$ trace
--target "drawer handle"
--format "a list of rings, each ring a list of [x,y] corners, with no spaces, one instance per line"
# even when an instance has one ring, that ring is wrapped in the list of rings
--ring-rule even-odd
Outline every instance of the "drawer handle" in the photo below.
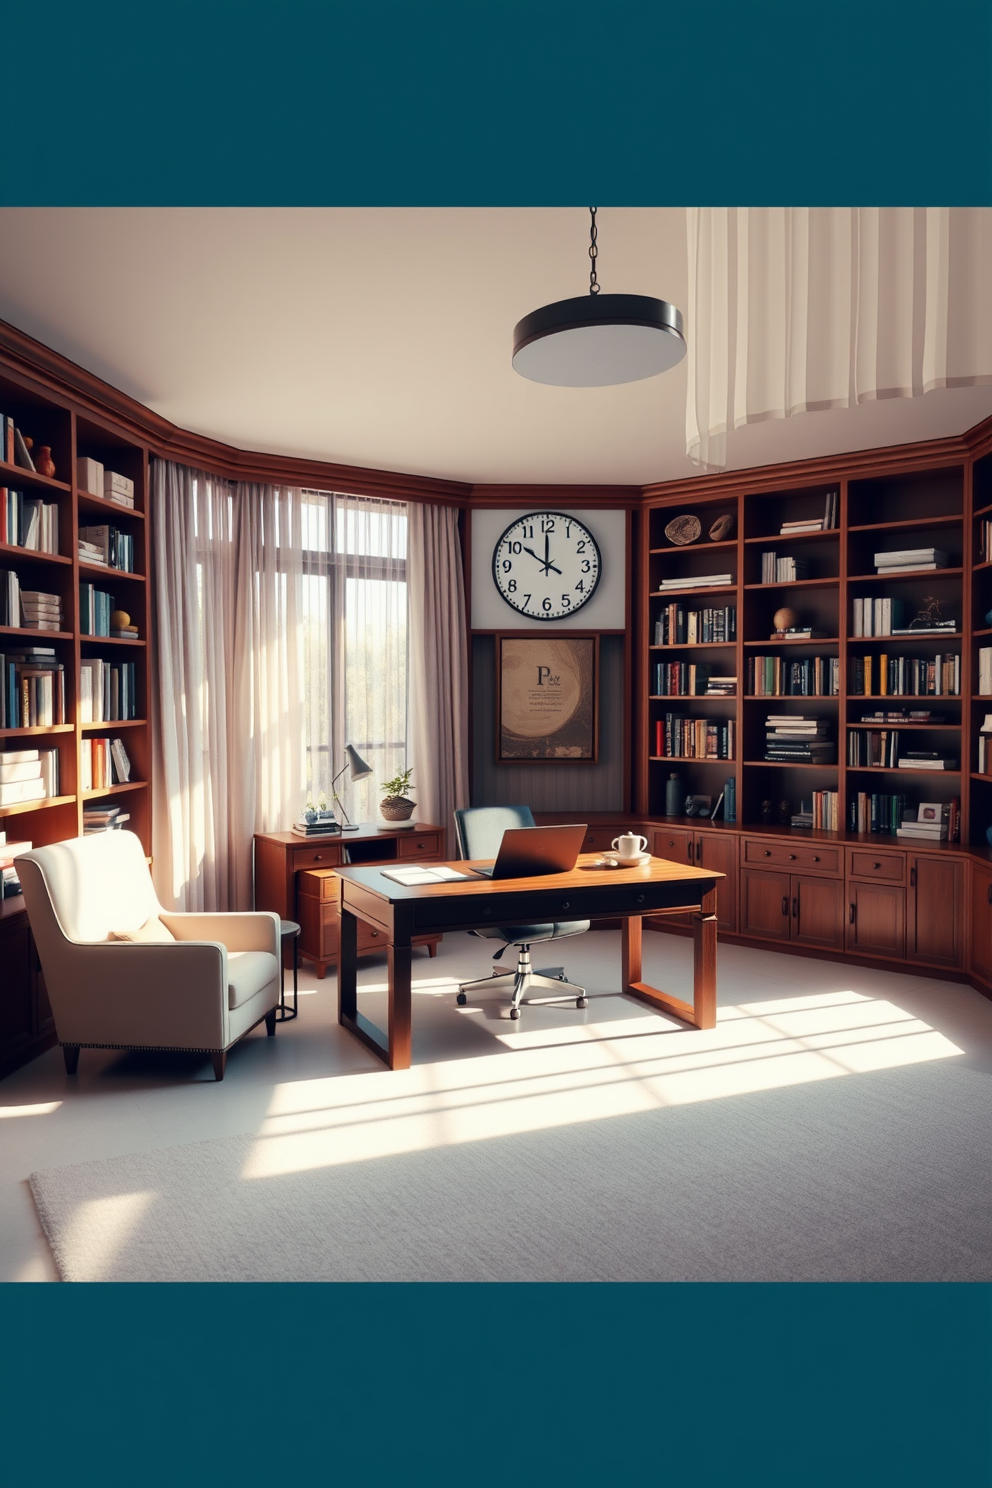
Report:
[[[765,857],[770,857],[771,855],[771,851],[767,849],[763,851]]]
[[[314,854],[314,862],[321,861],[322,857],[322,854]]]
[[[687,856],[689,861],[691,862],[693,858],[693,843],[691,839],[687,842]]]
[[[878,862],[874,862],[871,867],[875,870],[879,870],[882,865]]]
[[[373,929],[370,933],[371,933],[371,938],[378,938],[378,931]]]
[[[421,842],[416,843],[417,850],[424,850],[425,844]]]
[[[849,923],[853,925],[855,923],[856,913],[856,908],[855,903],[852,902],[849,906]]]
[[[561,904],[561,910],[565,911],[569,910],[570,906],[570,901],[565,900]]]
[[[638,904],[642,904],[645,898],[644,894],[638,894],[635,901]]]
[[[789,860],[791,861],[795,861],[796,859],[796,854],[790,852],[789,856]]]
[[[798,918],[798,896],[794,896],[792,900],[792,914],[794,918]]]
[[[916,867],[914,866],[910,871],[910,882],[911,886],[916,887]]]
[[[814,855],[813,860],[814,863],[819,863],[820,859],[819,855]]]
[[[782,907],[781,911],[783,916],[788,916],[788,897],[783,895],[782,902]]]

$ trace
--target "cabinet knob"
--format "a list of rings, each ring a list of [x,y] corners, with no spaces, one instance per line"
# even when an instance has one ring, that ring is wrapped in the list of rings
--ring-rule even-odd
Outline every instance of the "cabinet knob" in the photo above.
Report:
[[[636,896],[635,902],[638,904],[642,904],[645,898],[644,894],[640,894]]]
[[[319,854],[315,854],[314,861],[317,862],[321,861],[323,855]]]
[[[416,844],[417,850],[423,850],[425,845],[423,842],[417,842]]]
[[[483,908],[483,916],[489,918],[492,914],[492,908],[487,906]]]
[[[771,855],[771,851],[767,849],[763,851],[765,857],[770,857]]]
[[[820,859],[819,855],[814,855],[813,860],[814,863],[819,863]]]
[[[570,901],[561,901],[561,909],[564,911],[568,911],[570,908]]]
[[[873,870],[879,870],[882,865],[878,862],[874,862],[872,865]]]
[[[791,861],[795,861],[796,859],[796,854],[790,852],[789,856],[789,860]]]

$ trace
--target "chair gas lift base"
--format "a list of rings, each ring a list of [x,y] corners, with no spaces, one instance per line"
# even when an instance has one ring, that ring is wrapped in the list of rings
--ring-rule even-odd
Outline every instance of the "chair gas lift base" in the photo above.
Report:
[[[575,997],[575,1006],[580,1009],[589,1005],[584,988],[567,981],[562,966],[544,968],[536,971],[532,969],[529,945],[520,945],[518,949],[518,960],[516,970],[511,972],[501,972],[494,969],[490,976],[460,984],[456,1000],[459,1006],[467,1006],[469,991],[513,992],[509,1015],[512,1020],[519,1020],[521,1003],[531,1000],[526,994],[537,992],[557,994],[559,1001]],[[497,960],[503,954],[500,950],[492,959]]]
[[[275,1011],[276,1022],[285,1022],[296,1018],[298,1014],[298,943],[302,928],[298,923],[286,920],[280,920],[281,947],[284,948],[287,940],[292,939],[293,959],[293,1005],[291,1011],[287,1005],[284,978],[286,973],[282,970],[283,983],[281,989],[280,1001]],[[280,965],[282,969],[282,959]]]

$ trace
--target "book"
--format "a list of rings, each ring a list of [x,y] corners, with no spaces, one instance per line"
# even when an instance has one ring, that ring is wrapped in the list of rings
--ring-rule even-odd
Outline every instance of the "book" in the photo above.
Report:
[[[40,759],[22,762],[7,762],[6,755],[0,754],[0,784],[10,784],[18,781],[38,779],[42,778],[42,767]]]
[[[104,468],[102,463],[87,457],[79,456],[76,463],[77,475],[77,485],[81,491],[96,496],[104,496]]]
[[[733,583],[733,576],[729,574],[718,574],[714,575],[704,575],[681,578],[663,579],[659,586],[659,590],[726,586]]]
[[[106,498],[118,500],[126,499],[133,505],[134,495],[134,481],[119,473],[104,468],[103,472],[102,493]]]
[[[450,868],[445,865],[432,866],[416,864],[407,867],[384,868],[380,870],[383,876],[406,886],[414,886],[426,884],[468,880],[469,874]]]
[[[946,552],[933,548],[921,548],[873,554],[873,563],[887,567],[898,565],[925,565],[934,564],[944,567],[949,559]]]
[[[33,779],[0,783],[0,806],[9,806],[39,799],[44,799],[46,793],[44,781],[39,777]]]
[[[20,430],[14,427],[14,463],[33,472],[36,468]]]

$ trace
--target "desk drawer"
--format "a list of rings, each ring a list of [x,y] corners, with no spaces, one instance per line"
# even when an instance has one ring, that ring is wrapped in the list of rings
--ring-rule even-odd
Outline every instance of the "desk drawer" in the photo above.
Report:
[[[301,928],[300,951],[318,961],[336,960],[338,953],[340,919],[336,903],[323,903],[315,897],[304,897],[299,902],[298,911]]]
[[[814,872],[838,875],[842,873],[841,850],[836,847],[810,843],[803,844],[758,838],[746,838],[744,842],[744,862],[749,865],[782,868],[795,872]]]
[[[700,904],[703,880],[685,883],[639,880],[624,886],[597,888],[594,894],[561,888],[540,893],[475,896],[458,896],[427,898],[415,901],[411,908],[414,934],[425,934],[434,928],[480,927],[488,924],[522,924],[585,919],[591,916],[598,919],[633,913],[639,916],[660,910]]]
[[[610,850],[614,839],[623,833],[626,829],[622,827],[595,827],[587,830],[583,841],[582,852],[601,852]]]
[[[439,854],[439,844],[437,834],[418,835],[397,838],[397,844],[398,856],[402,858],[436,858]]]
[[[849,872],[851,876],[864,879],[872,879],[901,884],[905,877],[905,858],[903,854],[852,850],[849,854]]]
[[[333,868],[316,868],[298,872],[296,882],[298,895],[319,900],[323,902],[332,902],[336,907],[338,902],[340,881],[337,874]]]
[[[332,867],[342,863],[342,847],[338,844],[324,843],[320,845],[301,848],[294,848],[292,854],[294,871],[316,866],[328,866]]]

